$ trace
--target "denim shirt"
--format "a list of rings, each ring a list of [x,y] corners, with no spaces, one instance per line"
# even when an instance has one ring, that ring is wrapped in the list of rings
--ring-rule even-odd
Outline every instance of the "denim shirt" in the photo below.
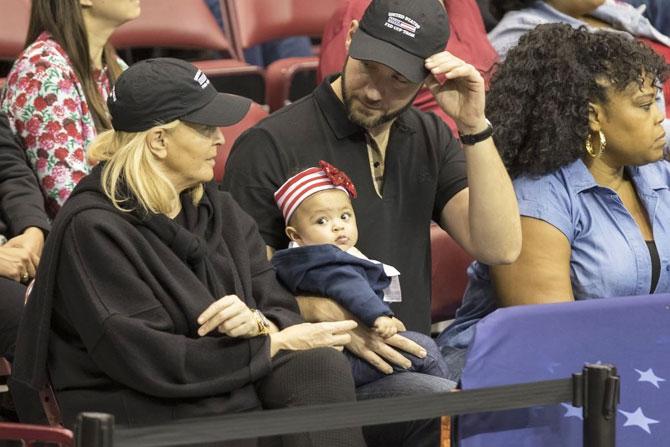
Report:
[[[488,34],[489,40],[500,56],[501,60],[505,58],[508,51],[515,46],[522,35],[541,24],[552,23],[566,23],[576,28],[583,26],[596,30],[584,22],[557,10],[543,1],[537,1],[528,7],[506,13],[493,30]],[[594,11],[590,15],[602,21],[612,25],[612,27],[636,37],[645,37],[670,47],[670,38],[657,30],[642,13],[631,5],[608,0]]]
[[[578,160],[550,174],[537,178],[522,177],[515,179],[514,184],[521,215],[542,220],[552,225],[564,234],[571,244],[570,275],[575,300],[581,300],[634,295],[646,295],[650,293],[652,270],[650,253],[639,228],[619,197],[612,189],[599,186],[582,161]],[[626,168],[649,218],[660,259],[660,275],[654,293],[670,293],[670,162],[660,161],[648,165]],[[474,333],[473,324],[497,308],[494,289],[489,277],[489,267],[475,261],[468,269],[469,280],[462,306],[458,309],[454,323],[438,338],[438,345],[460,348],[468,347]]]
[[[651,22],[656,29],[667,36],[670,36],[670,9],[667,4],[667,0],[626,0],[626,2],[636,7],[636,9],[646,16]]]

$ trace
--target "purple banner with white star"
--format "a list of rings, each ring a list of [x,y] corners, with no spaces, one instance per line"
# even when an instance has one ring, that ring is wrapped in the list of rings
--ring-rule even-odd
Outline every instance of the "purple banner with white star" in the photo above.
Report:
[[[670,443],[670,295],[644,296],[591,300],[568,303],[522,306],[500,309],[479,322],[462,377],[462,389],[468,389],[564,378],[581,371],[585,363],[608,363],[616,365],[621,381],[621,398],[617,413],[617,447],[667,447]],[[561,405],[463,416],[459,417],[457,436],[460,447],[574,447],[582,445],[582,410],[567,403]]]

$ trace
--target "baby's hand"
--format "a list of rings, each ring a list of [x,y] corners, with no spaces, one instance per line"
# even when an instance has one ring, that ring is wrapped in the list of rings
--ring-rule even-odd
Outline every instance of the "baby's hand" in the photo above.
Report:
[[[400,320],[394,317],[391,317],[395,325],[397,332],[404,332],[407,330],[403,322]]]
[[[388,338],[396,334],[398,331],[394,318],[385,316],[381,316],[376,319],[374,323],[373,328],[376,333],[383,338]]]

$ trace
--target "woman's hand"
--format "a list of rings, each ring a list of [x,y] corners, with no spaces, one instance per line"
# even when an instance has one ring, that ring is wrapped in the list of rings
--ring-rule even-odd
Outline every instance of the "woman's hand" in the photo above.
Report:
[[[197,322],[201,325],[198,331],[199,336],[204,336],[213,330],[218,328],[218,331],[231,337],[242,337],[247,338],[256,336],[259,332],[256,318],[246,304],[240,300],[238,296],[234,295],[226,295],[212,304],[198,317]]]
[[[36,227],[30,227],[25,229],[23,233],[8,240],[5,246],[13,248],[22,248],[30,252],[35,260],[34,264],[36,268],[37,266],[43,250],[45,239],[43,231]]]
[[[0,276],[8,278],[18,282],[27,283],[35,274],[39,258],[25,248],[19,247],[11,247],[6,244],[0,247]]]
[[[345,321],[314,323],[304,323],[288,327],[278,332],[270,334],[271,346],[271,356],[273,357],[279,350],[305,350],[322,347],[333,347],[339,349],[350,342],[351,338],[348,332],[357,327],[357,323],[352,320],[343,320]]]

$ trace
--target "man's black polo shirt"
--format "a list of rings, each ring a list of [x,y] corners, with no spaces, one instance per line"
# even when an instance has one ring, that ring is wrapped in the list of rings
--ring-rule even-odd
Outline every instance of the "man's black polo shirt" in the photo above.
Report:
[[[411,108],[399,116],[392,125],[386,151],[383,198],[376,193],[372,179],[364,129],[348,121],[344,106],[329,85],[336,77],[328,78],[310,95],[276,112],[238,138],[228,160],[222,185],[256,221],[266,243],[276,249],[285,248],[288,244],[283,218],[273,199],[273,192],[291,176],[324,160],[347,173],[355,185],[359,196],[353,202],[359,233],[358,247],[366,256],[394,266],[401,272],[402,302],[390,305],[397,316],[404,322],[408,329],[428,333],[430,326],[431,267],[429,226],[431,219],[439,222],[441,211],[450,198],[467,186],[465,159],[459,144],[443,121],[434,115]]]

